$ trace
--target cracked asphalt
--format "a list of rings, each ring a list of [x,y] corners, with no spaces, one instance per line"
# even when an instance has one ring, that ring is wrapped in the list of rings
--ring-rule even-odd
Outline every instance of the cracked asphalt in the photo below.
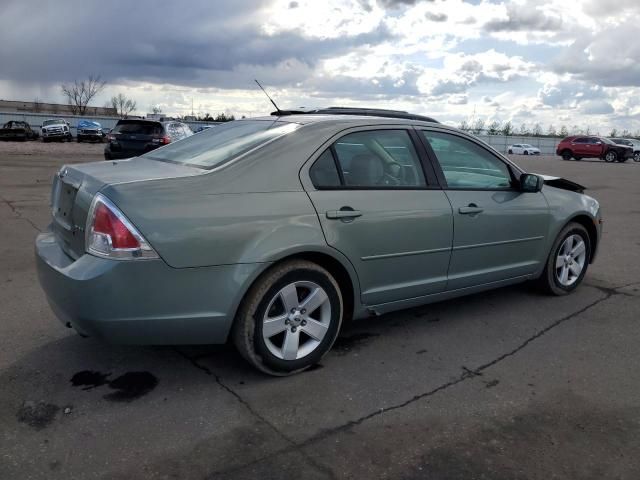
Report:
[[[289,378],[268,378],[250,369],[229,346],[189,347],[121,347],[81,338],[55,320],[37,283],[33,255],[33,238],[48,225],[48,201],[51,177],[62,163],[101,160],[101,145],[38,145],[32,149],[13,149],[0,143],[0,479],[349,479],[372,478],[407,479],[640,479],[640,224],[640,163],[608,164],[598,161],[566,162],[554,157],[519,157],[515,160],[530,171],[564,176],[587,186],[605,210],[604,239],[583,285],[570,297],[545,297],[527,285],[521,285],[348,324],[331,353],[314,370]]]

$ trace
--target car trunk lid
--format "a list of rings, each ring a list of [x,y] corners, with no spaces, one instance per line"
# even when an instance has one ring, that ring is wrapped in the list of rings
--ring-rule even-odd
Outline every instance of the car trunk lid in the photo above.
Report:
[[[201,169],[182,165],[160,162],[142,158],[135,158],[127,160],[102,162],[63,166],[55,176],[53,182],[51,201],[52,215],[52,228],[63,250],[72,258],[79,258],[85,251],[85,231],[88,212],[95,195],[106,186],[123,183],[131,183],[191,176],[206,173]]]

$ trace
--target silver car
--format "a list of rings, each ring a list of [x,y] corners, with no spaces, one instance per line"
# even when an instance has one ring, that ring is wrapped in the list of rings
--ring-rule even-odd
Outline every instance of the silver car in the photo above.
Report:
[[[242,355],[258,369],[281,376],[309,368],[330,350],[344,322],[534,279],[551,294],[567,295],[581,283],[599,245],[601,222],[598,202],[583,193],[583,187],[566,180],[527,173],[477,138],[431,119],[394,111],[328,109],[309,113],[277,112],[277,116],[230,122],[132,159],[66,166],[55,176],[52,195],[52,221],[49,231],[37,236],[36,253],[40,282],[57,317],[80,333],[119,343],[150,344],[206,344],[233,341]]]

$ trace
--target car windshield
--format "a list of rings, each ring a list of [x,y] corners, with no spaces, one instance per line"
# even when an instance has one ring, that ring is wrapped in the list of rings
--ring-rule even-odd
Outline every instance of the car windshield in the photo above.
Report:
[[[606,138],[600,138],[602,139],[598,139],[605,143],[611,145],[617,145],[614,142]]]
[[[299,127],[298,124],[275,121],[255,120],[242,120],[232,122],[212,128],[177,142],[147,153],[143,157],[161,161],[176,163],[208,169],[217,167],[240,155],[269,141],[280,136],[290,133]]]
[[[522,147],[525,148],[533,148],[531,145],[527,144],[522,144]]]
[[[55,124],[59,124],[64,123],[60,120],[47,120],[43,122],[43,126],[51,125]]]

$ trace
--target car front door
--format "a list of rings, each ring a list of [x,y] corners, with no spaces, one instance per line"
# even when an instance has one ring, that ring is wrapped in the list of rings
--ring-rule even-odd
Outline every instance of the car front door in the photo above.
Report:
[[[359,129],[333,139],[332,143],[307,164],[308,180],[311,184],[307,190],[316,209],[328,244],[346,256],[355,267],[360,283],[362,304],[377,305],[442,292],[445,288],[452,241],[452,213],[449,201],[438,185],[433,169],[426,161],[424,148],[413,129],[393,128]],[[425,177],[425,165],[429,168]]]
[[[526,276],[538,271],[546,257],[544,246],[549,224],[549,207],[542,193],[527,193],[519,191],[518,180],[514,174],[516,170],[480,143],[467,137],[448,132],[424,129],[419,131],[434,161],[434,166],[453,209],[454,225],[454,236],[452,253],[448,276],[447,290],[454,290]]]

